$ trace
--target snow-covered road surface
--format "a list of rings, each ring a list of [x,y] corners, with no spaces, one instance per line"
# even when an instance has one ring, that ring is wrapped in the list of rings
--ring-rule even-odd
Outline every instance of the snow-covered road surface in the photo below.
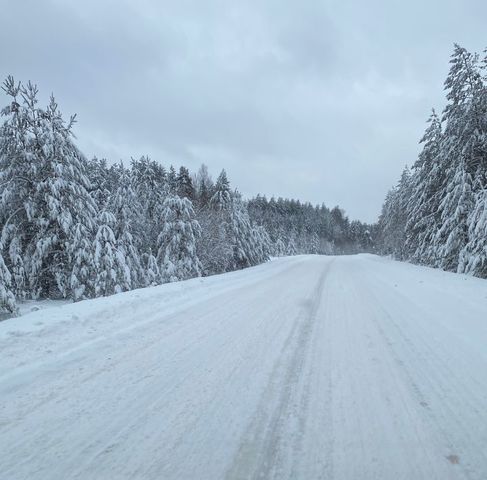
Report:
[[[130,292],[112,297],[49,309],[0,323],[0,476],[1,480],[132,479],[339,479],[434,480],[487,478],[487,281],[394,262],[369,255],[345,257],[308,256],[281,259],[245,271]]]

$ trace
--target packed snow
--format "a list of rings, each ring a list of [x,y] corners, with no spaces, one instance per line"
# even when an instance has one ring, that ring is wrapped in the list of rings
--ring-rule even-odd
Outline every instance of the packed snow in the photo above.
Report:
[[[0,323],[0,477],[4,479],[340,479],[487,479],[487,281],[397,262],[370,255],[344,257],[300,256],[283,258],[241,271],[158,286],[33,312]]]

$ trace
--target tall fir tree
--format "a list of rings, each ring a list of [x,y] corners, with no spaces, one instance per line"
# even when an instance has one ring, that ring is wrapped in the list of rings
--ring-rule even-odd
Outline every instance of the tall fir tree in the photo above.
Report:
[[[93,238],[92,233],[83,223],[77,223],[74,229],[74,234],[69,253],[71,257],[72,269],[69,282],[71,293],[71,298],[75,301],[91,298],[95,296],[95,291],[94,286],[95,282],[96,270],[94,264]]]
[[[196,252],[196,239],[201,235],[200,226],[194,217],[194,211],[191,202],[186,198],[181,198],[176,195],[170,194],[164,200],[162,207],[163,228],[158,238],[158,251],[157,258],[163,280],[169,282],[184,280],[201,275],[201,264]]]
[[[33,155],[34,145],[34,138],[31,132],[32,128],[35,105],[28,104],[24,96],[28,93],[24,87],[10,76],[4,82],[2,88],[10,99],[10,104],[0,111],[4,121],[0,129],[0,225],[1,229],[0,242],[5,260],[14,273],[12,289],[18,298],[29,296],[26,267],[25,251],[35,234],[33,219],[34,206],[33,199],[35,188],[36,161]],[[37,90],[33,85],[29,84],[30,97],[36,100]]]
[[[445,174],[442,163],[441,151],[442,133],[441,120],[433,109],[428,122],[429,124],[421,141],[423,148],[414,166],[411,181],[411,195],[407,202],[406,247],[413,261],[429,264],[438,262],[436,251],[432,248],[434,236],[440,225],[441,218],[438,212],[441,201],[441,188],[445,181]]]
[[[127,289],[141,287],[146,285],[145,270],[142,265],[139,252],[142,244],[142,238],[138,238],[136,234],[142,232],[142,220],[140,216],[141,206],[136,194],[132,187],[130,176],[128,171],[122,167],[117,189],[112,198],[110,204],[110,211],[113,212],[115,219],[114,234],[117,240],[117,247],[119,254],[123,256],[130,272],[130,284]]]
[[[99,225],[93,244],[93,261],[95,269],[94,286],[94,291],[96,296],[106,296],[121,292],[130,289],[131,281],[130,271],[123,256],[117,248],[117,242],[112,228],[115,223],[115,218],[113,214],[107,211],[100,212],[98,223]]]
[[[156,257],[153,255],[150,249],[149,252],[143,255],[143,263],[145,267],[145,271],[146,285],[151,286],[159,285],[162,281],[160,270]]]
[[[194,183],[196,199],[198,210],[206,209],[209,205],[210,199],[212,195],[214,185],[211,177],[205,164],[202,164],[199,169],[194,178]]]
[[[18,85],[9,77],[4,85],[5,92],[13,98],[12,106],[2,112],[9,117],[3,125],[0,143],[1,158],[0,162],[1,180],[7,180],[7,185],[2,192],[2,202],[12,213],[4,223],[2,230],[2,243],[10,252],[15,251],[16,288],[19,287],[20,270],[25,273],[30,295],[35,296],[66,297],[70,295],[69,278],[72,266],[68,252],[73,238],[74,225],[80,221],[90,227],[93,223],[97,208],[88,192],[89,184],[86,174],[86,160],[72,142],[72,128],[74,116],[66,125],[53,96],[46,110],[37,106],[37,87],[29,82],[26,86]],[[21,105],[17,100],[19,93],[22,100]],[[11,249],[12,241],[16,247]]]
[[[230,208],[232,197],[230,188],[230,184],[227,177],[226,171],[223,169],[218,177],[216,182],[214,188],[213,194],[210,200],[210,202],[213,208],[219,211],[226,210]]]
[[[444,111],[445,132],[441,147],[441,154],[444,159],[446,178],[440,194],[442,198],[439,208],[440,222],[439,230],[433,242],[439,258],[438,266],[447,270],[457,270],[459,263],[459,254],[468,243],[468,219],[474,205],[474,199],[473,178],[482,160],[478,153],[478,141],[477,128],[479,120],[479,113],[477,108],[478,98],[482,89],[482,82],[478,67],[478,58],[456,44],[450,63],[450,70],[445,83],[447,94],[448,103]]]
[[[189,171],[185,166],[181,166],[178,173],[177,178],[177,194],[182,198],[186,198],[192,202],[195,200],[195,193],[193,183]]]

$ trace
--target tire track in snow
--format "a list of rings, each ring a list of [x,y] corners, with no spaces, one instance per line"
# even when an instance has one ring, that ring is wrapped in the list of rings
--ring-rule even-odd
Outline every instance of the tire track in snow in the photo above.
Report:
[[[296,319],[293,327],[283,347],[279,361],[275,364],[266,389],[253,416],[252,420],[242,438],[239,449],[225,477],[227,480],[254,479],[288,478],[299,459],[306,422],[310,397],[310,373],[306,377],[306,383],[300,386],[300,379],[303,375],[305,361],[309,351],[326,282],[333,260],[327,262],[310,297],[304,302],[301,315]]]
[[[18,402],[9,403],[19,419],[12,426],[17,433],[22,423],[38,424],[27,436],[13,435],[4,448],[10,452],[25,452],[18,456],[7,454],[2,467],[10,480],[14,471],[31,472],[25,478],[32,478],[32,466],[37,465],[35,478],[46,478],[47,472],[56,472],[57,478],[92,478],[90,472],[95,471],[103,478],[162,478],[197,478],[190,472],[194,465],[167,462],[170,458],[198,447],[199,438],[188,444],[189,432],[199,427],[202,419],[211,421],[221,415],[221,392],[234,391],[245,376],[249,365],[256,361],[255,368],[262,367],[263,355],[270,354],[264,350],[252,359],[245,358],[248,353],[259,349],[259,336],[281,346],[286,336],[277,331],[281,322],[273,318],[280,313],[286,321],[285,334],[289,329],[293,319],[286,317],[288,309],[297,310],[294,303],[309,291],[306,282],[290,296],[286,288],[275,291],[275,282],[259,279],[251,284],[236,285],[231,291],[204,298],[198,304],[168,315],[153,305],[153,315],[145,317],[136,330],[114,332],[103,342],[110,348],[88,352],[83,372],[61,368],[54,379],[41,368],[39,379],[25,392],[30,396],[32,390],[47,400],[33,410],[28,401],[18,410]],[[300,278],[307,267],[300,262],[279,271],[289,288],[293,278]],[[280,307],[265,301],[271,297]],[[74,425],[67,431],[61,430],[67,425]],[[138,465],[140,457],[149,457]],[[112,358],[107,363],[105,353]],[[48,412],[57,410],[53,417]],[[209,435],[208,427],[203,435]]]
[[[78,479],[217,480],[226,479],[427,480],[484,480],[487,476],[485,449],[487,442],[485,403],[487,399],[487,343],[485,282],[366,256],[331,258],[312,256],[275,261],[271,264],[214,279],[162,287],[61,308],[58,319],[80,314],[80,322],[58,323],[45,330],[3,340],[3,376],[0,380],[0,479]],[[97,342],[84,330],[96,327]],[[55,344],[57,348],[49,355],[41,352]],[[168,303],[168,296],[186,290]],[[115,308],[109,313],[106,306],[113,302]],[[458,309],[459,298],[466,300]]]

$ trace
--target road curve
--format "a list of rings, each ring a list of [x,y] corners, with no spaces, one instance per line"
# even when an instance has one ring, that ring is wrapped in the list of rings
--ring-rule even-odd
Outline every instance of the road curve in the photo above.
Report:
[[[63,307],[34,314],[0,323],[0,478],[5,480],[128,479],[359,479],[437,479],[487,479],[487,282],[365,255],[345,257],[304,256],[279,260],[246,271],[149,289]]]

